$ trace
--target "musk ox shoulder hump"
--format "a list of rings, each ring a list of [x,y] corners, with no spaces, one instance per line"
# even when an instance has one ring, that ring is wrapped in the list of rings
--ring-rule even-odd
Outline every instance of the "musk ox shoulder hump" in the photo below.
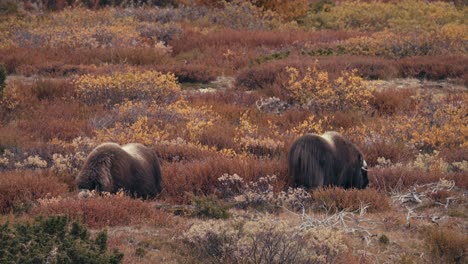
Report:
[[[336,147],[335,145],[335,142],[334,137],[338,135],[338,136],[340,135],[336,132],[327,132],[321,135],[321,136],[329,145],[334,151]]]
[[[138,160],[143,161],[145,160],[141,153],[141,148],[145,146],[142,145],[137,143],[132,143],[121,146],[123,147],[121,148],[133,157]]]

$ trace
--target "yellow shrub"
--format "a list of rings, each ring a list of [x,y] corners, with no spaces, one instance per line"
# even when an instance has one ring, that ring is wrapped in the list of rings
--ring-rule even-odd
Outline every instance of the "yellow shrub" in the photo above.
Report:
[[[341,76],[334,81],[330,80],[327,72],[317,70],[315,66],[308,69],[302,78],[298,70],[292,67],[288,67],[287,71],[290,77],[286,89],[293,102],[298,103],[304,107],[308,107],[317,112],[334,111],[345,111],[353,109],[366,110],[370,109],[369,102],[373,95],[372,90],[362,78],[357,75],[357,71],[343,72]]]
[[[160,104],[169,104],[177,100],[180,96],[181,90],[175,76],[171,73],[165,74],[155,71],[146,71],[144,72],[131,71],[122,73],[116,73],[109,75],[102,75],[98,76],[92,75],[84,75],[75,80],[78,97],[87,104],[91,104],[102,103],[109,106],[122,102],[126,99],[131,100],[152,100]]]

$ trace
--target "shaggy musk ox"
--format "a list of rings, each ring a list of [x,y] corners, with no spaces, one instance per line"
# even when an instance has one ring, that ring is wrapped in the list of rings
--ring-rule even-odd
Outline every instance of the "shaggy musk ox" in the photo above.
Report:
[[[161,174],[158,157],[152,149],[148,148],[141,144],[133,143],[122,146],[114,143],[104,143],[95,148],[88,156],[82,169],[76,179],[76,184],[80,190],[84,189],[115,193],[121,188],[135,197],[152,198],[161,191]]]
[[[345,188],[355,188],[364,189],[368,184],[367,165],[361,153],[356,146],[337,132],[327,132],[322,135],[310,134],[305,135],[296,140],[292,145],[289,154],[289,172],[294,181],[297,186],[302,186],[309,189],[324,186],[339,186]]]

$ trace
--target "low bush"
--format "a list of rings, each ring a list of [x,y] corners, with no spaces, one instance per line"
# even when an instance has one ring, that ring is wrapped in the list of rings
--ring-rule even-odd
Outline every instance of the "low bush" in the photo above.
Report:
[[[68,187],[57,178],[41,172],[25,170],[18,171],[2,172],[2,176],[0,178],[0,214],[11,213],[19,213],[27,211],[36,203],[38,199],[50,198],[62,195],[68,192]]]
[[[468,56],[420,56],[418,57],[404,58],[397,62],[399,70],[399,76],[404,77],[410,77],[423,79],[438,80],[450,78],[463,78],[464,74],[468,71]]]
[[[75,80],[76,89],[78,98],[83,102],[90,105],[101,103],[107,106],[112,106],[118,103],[122,103],[125,99],[132,100],[153,100],[160,104],[169,104],[177,100],[180,96],[180,88],[173,74],[165,74],[155,71],[147,71],[145,72],[135,72],[115,73],[108,76],[104,76],[84,75]]]
[[[186,162],[172,163],[162,166],[163,182],[164,189],[163,192],[163,197],[174,200],[177,202],[188,202],[185,193],[192,193],[196,195],[205,195],[214,194],[219,183],[217,179],[225,173],[232,174],[237,174],[243,178],[246,182],[253,181],[263,176],[270,175],[278,175],[278,180],[275,187],[276,190],[282,189],[288,180],[286,162],[283,160],[260,160],[252,158],[246,158],[238,157],[232,158],[220,156],[191,162]]]
[[[5,263],[121,263],[124,255],[115,249],[110,253],[107,248],[107,231],[102,231],[96,234],[94,239],[90,239],[90,234],[88,230],[78,222],[70,222],[69,218],[62,216],[55,216],[45,219],[37,219],[33,224],[25,223],[27,224],[20,223],[11,228],[8,223],[0,226],[0,262]]]
[[[194,207],[194,211],[192,214],[193,216],[205,219],[207,218],[220,219],[228,219],[229,215],[228,209],[230,208],[214,195],[210,195],[208,196],[195,196],[191,197],[192,203]]]
[[[457,231],[446,228],[440,227],[426,227],[422,232],[425,242],[426,249],[431,257],[431,263],[465,263],[467,259],[466,258],[466,246],[468,243],[468,237],[464,234]]]
[[[367,209],[370,212],[382,212],[388,210],[390,207],[390,203],[386,195],[374,189],[369,188],[362,190],[353,189],[347,190],[335,187],[333,188],[327,188],[316,190],[312,192],[312,198],[317,207],[324,209],[327,211],[336,212],[343,210],[354,211],[359,209],[364,206],[368,206]]]
[[[369,173],[369,180],[373,187],[379,190],[388,192],[397,191],[408,188],[416,184],[423,184],[437,182],[443,178],[447,180],[453,180],[458,187],[467,188],[468,184],[468,180],[464,172],[452,172],[446,173],[434,170],[428,171],[417,169],[409,169],[402,166],[400,167],[378,168],[372,168]]]
[[[416,103],[415,94],[415,90],[405,89],[386,89],[384,90],[380,90],[375,92],[371,102],[372,107],[376,109],[379,114],[387,115],[391,115],[397,113],[408,113],[414,110],[414,104]]]
[[[93,193],[89,197],[85,198],[71,197],[60,199],[44,199],[40,201],[39,205],[35,207],[31,210],[30,214],[36,216],[59,215],[65,215],[74,220],[77,220],[91,228],[100,228],[108,226],[121,226],[137,224],[146,224],[154,226],[165,226],[173,220],[168,213],[155,209],[153,205],[149,202],[131,198],[120,193],[116,195],[110,195],[98,196]]]
[[[328,229],[313,229],[301,230],[290,223],[264,218],[259,220],[245,221],[207,221],[194,225],[183,235],[182,240],[187,246],[188,253],[201,261],[209,263],[286,263],[334,263],[340,255],[348,251],[342,240],[344,236],[339,232]]]
[[[178,81],[182,83],[193,83],[197,82],[202,83],[208,83],[215,80],[219,73],[214,69],[201,64],[185,64],[181,65],[175,65],[171,66],[155,67],[162,72],[172,73],[176,76]]]

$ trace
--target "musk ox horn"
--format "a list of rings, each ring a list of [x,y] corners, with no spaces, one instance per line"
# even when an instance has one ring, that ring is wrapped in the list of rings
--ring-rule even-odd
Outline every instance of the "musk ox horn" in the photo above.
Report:
[[[363,161],[363,166],[360,168],[363,170],[368,171],[368,166],[366,161],[364,159]]]
[[[104,143],[95,148],[88,156],[81,170],[76,179],[77,189],[96,190],[102,192],[116,193],[121,188],[135,197],[152,198],[158,194],[161,190],[161,174],[159,160],[154,150],[137,143],[133,143],[122,146],[114,143]]]
[[[345,188],[364,188],[368,186],[367,169],[367,164],[358,148],[352,143],[337,132],[330,131],[321,135],[313,134],[308,134],[299,138],[293,143],[289,152],[289,172],[296,185],[311,189],[323,186],[339,186]]]

